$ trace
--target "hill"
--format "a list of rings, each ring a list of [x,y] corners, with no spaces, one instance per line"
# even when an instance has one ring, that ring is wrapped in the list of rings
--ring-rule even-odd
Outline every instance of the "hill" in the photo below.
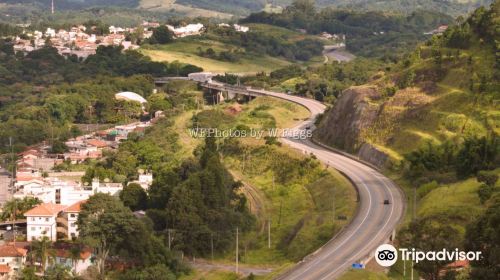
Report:
[[[318,137],[324,142],[352,152],[366,152],[368,145],[385,153],[391,158],[397,160],[407,153],[428,142],[439,144],[449,140],[458,141],[469,136],[484,136],[490,132],[500,133],[500,112],[498,105],[500,88],[499,79],[498,42],[498,15],[493,12],[500,8],[498,2],[488,11],[483,8],[478,9],[467,21],[446,31],[442,36],[436,36],[409,55],[389,73],[378,73],[371,82],[362,86],[352,88],[343,93],[333,108],[325,117],[318,132]],[[359,108],[355,113],[352,108]]]
[[[279,14],[270,14],[266,12],[254,13],[239,21],[243,23],[264,23],[279,26],[293,30],[300,30],[309,34],[320,34],[324,32],[340,35],[345,35],[345,43],[348,50],[358,55],[374,57],[383,57],[394,59],[398,53],[412,49],[417,43],[426,39],[425,32],[432,30],[441,25],[451,24],[454,20],[448,15],[432,11],[416,11],[407,15],[374,11],[341,10],[332,8],[318,9],[312,2],[304,1],[297,1]]]
[[[316,0],[315,3],[320,7],[326,7],[331,6],[352,9],[352,10],[379,11],[387,11],[409,13],[419,10],[424,10],[440,12],[454,16],[462,15],[470,12],[482,5],[488,5],[493,1],[489,0],[454,0],[450,1],[430,0],[384,0],[380,1],[364,0]],[[242,15],[263,10],[270,1],[258,0],[200,0],[177,0],[176,3],[206,9]],[[295,1],[291,0],[277,0],[272,3],[284,7],[291,5]]]
[[[81,0],[77,1],[67,0],[57,0],[53,2],[58,9],[79,9],[98,6],[107,6],[128,7],[130,8],[137,7],[139,3],[139,0],[106,0],[105,2],[97,0]],[[1,0],[0,3],[11,4],[33,4],[37,6],[44,7],[51,7],[52,1],[50,0]]]
[[[256,73],[264,71],[269,72],[278,68],[286,67],[294,63],[311,63],[315,61],[322,61],[323,40],[320,40],[317,36],[307,35],[283,28],[264,24],[250,24],[248,33],[237,32],[232,28],[209,24],[206,32],[199,36],[193,36],[177,39],[171,43],[163,45],[145,45],[141,46],[141,52],[158,61],[178,61],[182,63],[189,63],[200,67],[207,71],[219,73],[229,72],[234,73]]]

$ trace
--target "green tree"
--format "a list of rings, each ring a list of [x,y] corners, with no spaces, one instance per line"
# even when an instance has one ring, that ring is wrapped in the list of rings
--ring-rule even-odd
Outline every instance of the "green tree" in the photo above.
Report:
[[[445,216],[428,216],[414,221],[410,224],[408,229],[402,232],[402,246],[423,251],[438,251],[444,249],[453,250],[456,248],[460,248],[461,240],[458,239],[459,234],[458,230],[450,224],[448,218]],[[449,261],[422,261],[415,265],[415,267],[425,279],[435,280],[439,279],[440,271]]]
[[[111,252],[117,252],[120,247],[124,246],[127,241],[128,234],[132,231],[132,225],[134,218],[130,210],[123,205],[120,201],[107,194],[98,193],[89,198],[86,203],[82,205],[82,208],[78,218],[77,224],[79,229],[80,237],[87,244],[95,249],[96,255],[96,263],[101,279],[105,279],[105,263]]]
[[[495,279],[500,279],[500,201],[500,197],[496,196],[489,207],[487,209],[477,220],[467,227],[466,233],[465,244],[467,250],[476,251],[481,251],[481,259],[471,262],[472,270],[470,275],[470,279],[480,280]]]
[[[34,267],[32,266],[25,266],[21,271],[17,278],[19,280],[37,280],[42,279],[36,275],[36,271]]]
[[[42,271],[42,274],[44,274],[47,266],[49,263],[51,246],[51,242],[48,238],[48,237],[44,236],[42,239],[38,240],[34,240],[32,243],[32,249],[34,253],[34,257],[40,262]]]
[[[4,203],[2,211],[1,218],[4,221],[9,219],[12,220],[20,218],[24,215],[24,213],[33,208],[37,205],[43,203],[40,199],[33,197],[24,197],[23,199],[15,198],[8,201]]]
[[[68,151],[68,148],[63,141],[57,139],[55,140],[54,140],[51,146],[51,148],[50,152],[54,154],[62,154]]]
[[[173,34],[167,27],[162,25],[163,26],[158,27],[153,30],[153,33],[150,39],[150,43],[153,44],[165,44],[169,43],[173,41]]]
[[[484,184],[482,184],[478,189],[478,191],[477,192],[480,199],[481,204],[484,204],[487,200],[491,198],[495,191],[495,187],[490,185]]]
[[[148,201],[147,193],[145,191],[138,183],[132,183],[123,188],[123,189],[120,193],[120,198],[125,206],[129,207],[133,211],[142,210],[146,209]]]
[[[121,275],[120,275],[119,279],[122,280],[174,280],[178,278],[175,275],[168,267],[163,264],[159,264],[139,270],[127,271]]]
[[[55,264],[48,268],[45,274],[45,275],[44,279],[51,280],[70,280],[75,278],[70,274],[70,269],[66,266],[59,264]]]

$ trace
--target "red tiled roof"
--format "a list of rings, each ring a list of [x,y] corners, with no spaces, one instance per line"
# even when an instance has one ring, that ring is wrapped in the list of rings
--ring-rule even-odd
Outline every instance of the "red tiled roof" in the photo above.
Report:
[[[56,215],[66,207],[67,206],[51,203],[43,203],[28,211],[23,215],[28,216],[52,216]]]
[[[20,153],[21,156],[28,155],[33,155],[37,156],[39,155],[39,151],[32,149],[28,150],[27,150]]]
[[[10,267],[8,265],[0,264],[0,273],[9,273],[10,271]]]
[[[66,249],[62,248],[60,249],[56,249],[56,256],[62,258],[69,258],[71,257],[71,253],[70,249]],[[91,255],[91,250],[87,248],[85,248],[81,250],[80,255],[80,259],[84,260],[88,259]]]
[[[19,257],[26,256],[27,252],[27,250],[22,248],[19,248],[9,244],[10,245],[4,245],[0,246],[0,257]]]
[[[22,174],[21,176],[17,176],[16,179],[18,182],[21,181],[27,181],[38,180],[42,180],[43,178],[35,176],[24,175],[24,177]]]
[[[106,142],[101,140],[95,139],[91,139],[86,141],[87,143],[87,144],[98,147],[99,148],[107,147],[108,146]]]
[[[71,205],[65,209],[64,210],[65,212],[69,212],[76,213],[80,212],[81,208],[81,205],[85,203],[87,201],[85,200],[81,200],[83,201],[79,201]]]

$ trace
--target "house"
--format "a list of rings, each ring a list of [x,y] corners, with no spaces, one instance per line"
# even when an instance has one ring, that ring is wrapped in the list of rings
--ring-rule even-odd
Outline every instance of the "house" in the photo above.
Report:
[[[170,25],[166,25],[169,30],[173,32],[175,36],[180,38],[188,36],[197,35],[201,34],[202,33],[204,29],[204,25],[200,23],[196,23],[198,24],[189,24],[185,26],[179,27],[174,27]]]
[[[55,241],[63,239],[73,239],[78,237],[78,228],[76,223],[81,209],[81,205],[87,201],[83,200],[75,203],[69,206],[51,203],[44,203],[37,206],[25,213],[27,220],[27,240],[29,241],[42,239],[44,237],[48,237],[50,241]]]
[[[237,32],[241,32],[245,33],[249,31],[249,27],[236,24],[232,25],[234,26],[234,28]]]
[[[66,206],[53,203],[43,203],[26,212],[25,215],[27,219],[27,240],[29,241],[42,239],[44,237],[48,237],[52,241],[57,241],[57,216]]]
[[[98,150],[101,149],[108,147],[108,145],[105,141],[96,139],[90,139],[86,141],[86,144],[93,147],[96,147]]]
[[[139,184],[142,188],[146,190],[151,186],[153,181],[153,177],[152,173],[145,173],[143,174],[139,174],[139,176],[138,180],[133,181],[129,182],[129,184],[134,183]]]
[[[83,200],[75,203],[64,209],[58,216],[57,220],[60,226],[64,229],[65,237],[72,240],[78,237],[78,229],[77,222],[79,213],[81,209],[81,205],[87,201]]]
[[[13,244],[5,244],[0,246],[0,279],[11,279],[15,276],[16,272],[21,270],[26,261],[27,250],[23,248],[17,247]]]
[[[65,266],[72,270],[75,274],[80,275],[90,266],[92,265],[92,252],[90,248],[84,247],[80,249],[79,257],[75,258],[72,254],[72,248],[73,244],[65,243],[57,243],[54,248],[55,254],[55,264]]]

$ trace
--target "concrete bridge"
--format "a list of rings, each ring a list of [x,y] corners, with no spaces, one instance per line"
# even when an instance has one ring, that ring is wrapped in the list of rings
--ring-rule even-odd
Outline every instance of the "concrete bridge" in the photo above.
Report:
[[[200,83],[200,86],[208,91],[208,93],[213,95],[216,100],[217,101],[213,103],[218,103],[223,101],[227,99],[234,99],[240,96],[245,96],[250,100],[253,98],[260,96],[264,96],[265,94],[257,91],[249,87],[233,85],[224,84],[215,82],[206,82],[204,83]]]
[[[254,89],[250,87],[235,85],[231,85],[218,82],[214,81],[196,81],[205,91],[208,96],[208,100],[214,103],[219,103],[225,100],[231,99],[235,99],[243,96],[249,100],[259,96],[265,96],[270,94],[264,90]],[[158,78],[154,78],[154,82],[156,86],[160,86],[174,80],[193,80],[187,77],[162,77]]]

